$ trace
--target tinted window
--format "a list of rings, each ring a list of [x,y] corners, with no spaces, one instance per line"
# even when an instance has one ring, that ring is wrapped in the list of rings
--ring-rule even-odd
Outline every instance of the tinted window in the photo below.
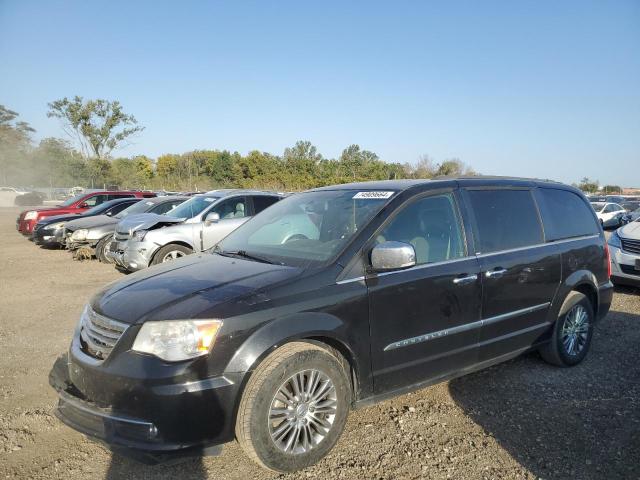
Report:
[[[479,252],[486,253],[538,244],[543,242],[543,235],[537,211],[531,192],[527,190],[470,190],[468,193],[477,223],[478,236],[476,248]]]
[[[278,201],[279,199],[278,197],[266,196],[255,196],[253,197],[254,213],[255,214],[261,213],[260,212]]]
[[[580,196],[570,191],[546,188],[540,188],[538,191],[541,211],[544,223],[547,240],[555,240],[593,234],[598,233],[599,230],[592,211]]]
[[[397,214],[376,238],[377,244],[386,241],[398,241],[411,244],[414,248],[416,253],[416,263],[421,264],[437,262],[457,258],[464,256],[464,244],[459,221],[451,194],[423,198],[410,204]]]
[[[212,209],[211,211],[219,214],[221,220],[229,219],[234,218],[240,218],[245,217],[248,213],[246,207],[246,201],[244,197],[236,197],[221,202]]]

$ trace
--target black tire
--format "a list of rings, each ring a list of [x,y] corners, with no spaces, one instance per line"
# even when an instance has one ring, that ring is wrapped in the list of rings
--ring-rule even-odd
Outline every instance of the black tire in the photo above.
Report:
[[[113,240],[113,234],[109,234],[99,240],[97,244],[95,249],[95,253],[96,257],[100,262],[109,264],[114,263],[112,259],[106,256],[106,253],[110,247],[111,243]]]
[[[583,361],[587,354],[592,340],[595,317],[593,307],[588,298],[583,294],[573,290],[567,297],[564,302],[555,325],[552,337],[549,343],[539,349],[540,353],[543,359],[549,363],[557,366],[568,367],[576,365]],[[566,327],[571,332],[571,317],[576,314],[576,311],[586,313],[586,327],[580,327],[580,333],[576,333],[575,339],[573,344],[571,342],[571,334],[565,336],[562,330]],[[571,352],[571,346],[575,344],[578,351]],[[584,337],[580,336],[584,333]]]
[[[343,431],[351,404],[351,388],[348,374],[349,366],[339,353],[329,348],[324,348],[314,343],[293,342],[284,345],[273,352],[255,370],[248,382],[242,396],[236,421],[236,438],[249,457],[262,467],[275,472],[290,472],[300,470],[316,463],[332,449]],[[303,386],[310,386],[309,390],[318,394],[329,384],[320,382],[316,384],[313,379],[314,372],[329,379],[334,388],[329,390],[332,397],[328,401],[335,404],[334,415],[320,414],[322,422],[332,422],[326,432],[322,432],[311,417],[315,418],[314,408],[327,401],[323,395],[318,402],[308,401],[301,392],[302,402],[297,396],[291,398],[292,405],[279,409],[290,411],[280,424],[276,423],[281,419],[269,421],[271,409],[279,402],[277,397],[281,388],[292,387],[294,379],[299,375],[309,383],[302,382]],[[288,443],[285,439],[295,438],[294,444],[312,437],[299,434],[295,428],[291,434],[284,434],[279,441],[272,438],[272,431],[287,423],[289,417],[292,422],[304,422],[301,431],[322,436],[313,447],[299,445],[302,451],[294,452],[285,451],[278,443]]]
[[[168,244],[161,248],[160,248],[151,261],[151,265],[155,265],[176,259],[177,258],[173,258],[169,259],[171,253],[176,253],[178,259],[179,258],[194,253],[192,249],[183,245],[177,244]]]

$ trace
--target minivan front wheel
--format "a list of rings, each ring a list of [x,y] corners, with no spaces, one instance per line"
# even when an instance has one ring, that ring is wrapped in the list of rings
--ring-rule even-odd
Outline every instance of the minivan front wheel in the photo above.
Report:
[[[348,366],[339,353],[313,343],[293,342],[284,345],[273,352],[255,370],[247,384],[241,400],[236,423],[236,437],[244,451],[262,467],[278,472],[290,472],[305,468],[321,460],[336,443],[344,428],[350,407],[351,391],[348,375]]]
[[[586,356],[589,349],[593,333],[594,315],[593,308],[588,298],[582,293],[573,291],[568,296],[564,303],[554,329],[550,343],[540,349],[541,356],[548,362],[560,366],[572,366],[581,362]]]

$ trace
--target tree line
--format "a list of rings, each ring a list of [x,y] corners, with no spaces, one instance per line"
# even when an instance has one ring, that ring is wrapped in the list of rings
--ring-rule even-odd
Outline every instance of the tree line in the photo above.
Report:
[[[103,100],[85,100],[81,97],[60,99],[48,104],[48,116],[59,120],[68,138],[45,138],[35,144],[33,140],[34,129],[26,122],[19,120],[18,113],[0,104],[0,185],[54,187],[80,186],[98,188],[110,185],[133,189],[204,190],[215,188],[264,188],[282,190],[299,190],[326,185],[359,181],[410,178],[429,178],[442,175],[475,174],[471,168],[458,159],[450,159],[437,163],[427,156],[421,157],[416,164],[389,162],[380,159],[378,155],[355,144],[346,147],[338,158],[325,158],[310,141],[298,141],[279,155],[254,150],[244,155],[238,152],[218,149],[163,154],[155,159],[142,155],[127,158],[112,156],[114,151],[130,142],[144,130],[133,116],[125,113],[119,102]]]

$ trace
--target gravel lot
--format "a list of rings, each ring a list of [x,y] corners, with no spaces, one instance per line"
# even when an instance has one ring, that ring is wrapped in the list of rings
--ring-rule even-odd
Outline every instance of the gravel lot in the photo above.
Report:
[[[416,478],[640,478],[640,291],[630,289],[618,289],[608,318],[598,326],[588,360],[573,369],[560,369],[544,364],[536,354],[530,354],[490,369],[410,394],[352,413],[345,432],[336,448],[319,464],[303,472],[281,478],[407,479]],[[259,479],[275,477],[253,465],[235,444],[226,445],[221,456],[188,461],[176,466],[144,466],[112,454],[107,450],[59,423],[52,413],[57,398],[46,382],[49,370],[57,355],[66,349],[84,302],[101,286],[122,276],[111,267],[94,262],[73,262],[67,252],[38,248],[15,232],[16,208],[0,208],[0,240],[3,246],[0,269],[0,478],[129,479]]]

